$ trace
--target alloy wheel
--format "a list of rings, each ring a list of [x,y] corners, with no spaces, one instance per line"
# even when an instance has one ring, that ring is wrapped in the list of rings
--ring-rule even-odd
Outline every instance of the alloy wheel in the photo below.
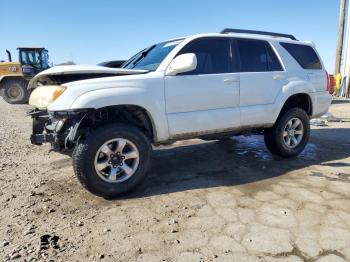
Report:
[[[287,123],[284,129],[283,136],[283,141],[285,145],[289,148],[294,148],[298,146],[302,140],[304,133],[304,127],[302,121],[298,118],[291,118]]]
[[[120,183],[125,181],[131,178],[135,173],[138,167],[140,159],[139,158],[139,152],[135,144],[127,139],[121,138],[115,138],[104,143],[99,149],[96,154],[95,159],[95,169],[99,177],[106,182],[111,183]]]

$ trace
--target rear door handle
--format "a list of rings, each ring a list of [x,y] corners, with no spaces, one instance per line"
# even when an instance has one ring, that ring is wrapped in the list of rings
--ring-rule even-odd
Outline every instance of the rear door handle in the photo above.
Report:
[[[273,80],[281,80],[285,78],[283,75],[273,75]]]
[[[239,82],[239,79],[237,78],[232,78],[234,77],[230,78],[232,77],[228,78],[224,78],[224,83],[231,84],[235,82]]]

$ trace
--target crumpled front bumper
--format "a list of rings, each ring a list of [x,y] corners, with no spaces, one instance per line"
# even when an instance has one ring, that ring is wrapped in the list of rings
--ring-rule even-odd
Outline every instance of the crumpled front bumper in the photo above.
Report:
[[[27,116],[28,116],[32,117],[33,121],[32,126],[32,133],[30,139],[32,144],[37,145],[41,145],[44,143],[51,143],[55,141],[54,134],[50,132],[46,132],[46,126],[51,123],[50,118],[46,110],[43,110],[35,109],[28,112],[27,111]]]
[[[77,137],[79,134],[77,131],[82,121],[86,116],[86,112],[64,112],[54,113],[39,109],[35,109],[27,112],[27,116],[29,116],[33,119],[31,139],[31,143],[35,145],[41,145],[44,143],[51,143],[52,149],[55,151],[61,151],[64,149],[68,149],[72,147],[76,141]]]

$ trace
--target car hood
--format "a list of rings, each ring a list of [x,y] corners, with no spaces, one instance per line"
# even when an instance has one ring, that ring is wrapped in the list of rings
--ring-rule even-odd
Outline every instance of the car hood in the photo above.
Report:
[[[101,66],[93,65],[65,65],[61,66],[56,66],[41,72],[38,74],[29,82],[28,87],[31,90],[36,88],[37,86],[42,85],[63,84],[69,82],[80,80],[90,79],[104,77],[123,75],[142,74],[147,73],[147,70],[140,70],[117,68],[110,68]]]

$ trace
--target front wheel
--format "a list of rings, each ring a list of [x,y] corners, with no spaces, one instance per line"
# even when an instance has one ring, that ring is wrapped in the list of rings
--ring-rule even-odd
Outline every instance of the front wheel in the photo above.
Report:
[[[309,139],[310,131],[310,126],[309,117],[305,111],[299,108],[294,108],[287,111],[281,116],[279,117],[277,121],[273,127],[265,130],[264,135],[265,144],[269,151],[274,154],[284,157],[293,157],[299,155],[304,149]]]
[[[148,138],[137,128],[129,125],[121,124],[109,125],[103,126],[93,132],[85,139],[80,142],[75,148],[72,156],[74,170],[77,177],[81,184],[89,191],[94,194],[102,197],[111,198],[127,192],[134,188],[145,178],[150,160],[151,145]]]

